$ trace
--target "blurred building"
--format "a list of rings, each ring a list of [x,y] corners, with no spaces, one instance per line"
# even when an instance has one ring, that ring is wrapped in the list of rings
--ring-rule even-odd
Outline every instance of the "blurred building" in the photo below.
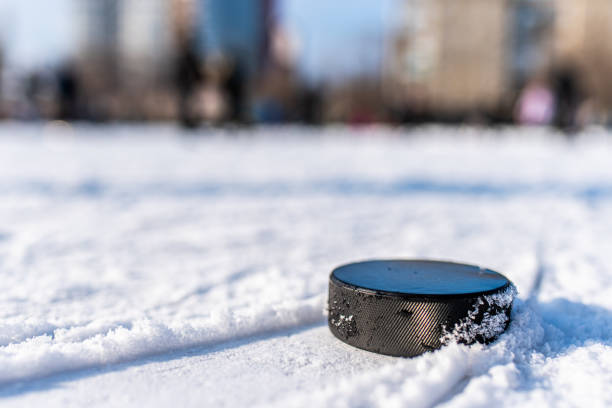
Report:
[[[90,59],[97,60],[101,58],[109,59],[108,64],[116,69],[121,69],[122,73],[129,76],[133,73],[139,77],[153,75],[165,69],[168,58],[172,53],[173,45],[173,21],[171,17],[172,3],[166,0],[88,0],[80,3],[81,39],[79,55],[81,59]]]
[[[401,7],[402,25],[388,47],[383,77],[384,93],[391,105],[417,111],[427,109],[439,112],[493,111],[509,98],[513,98],[517,90],[535,76],[552,75],[557,71],[571,69],[584,85],[584,93],[590,95],[601,111],[612,110],[612,87],[607,79],[612,71],[612,47],[605,39],[612,35],[612,2],[605,0],[496,0],[404,0]]]
[[[173,21],[171,17],[171,7],[172,3],[166,0],[121,0],[118,18],[118,32],[117,39],[122,68],[127,76],[131,78],[141,78],[146,79],[166,74],[169,69],[169,61],[173,54]]]
[[[556,13],[554,32],[554,48],[555,62],[559,65],[573,67],[574,71],[579,73],[582,84],[591,101],[598,120],[609,123],[612,117],[612,84],[609,79],[612,72],[612,45],[608,40],[612,35],[612,2],[605,0],[559,0],[555,1]]]
[[[403,23],[398,34],[392,41],[386,57],[383,82],[386,95],[393,105],[403,106],[420,111],[433,108],[442,112],[461,112],[475,107],[492,108],[497,104],[506,86],[505,68],[506,64],[505,45],[508,22],[505,1],[475,0],[454,1],[450,0],[405,0],[400,11]]]
[[[79,28],[78,63],[83,66],[85,71],[105,82],[113,82],[117,81],[119,8],[120,4],[118,0],[87,0],[80,3],[77,12],[77,20]]]
[[[169,82],[172,75],[174,52],[174,36],[173,3],[167,0],[85,0],[80,3],[78,12],[81,35],[78,56],[74,62],[77,67],[85,98],[88,102],[88,116],[134,119],[146,119],[150,117],[165,117],[172,116],[170,98],[168,94]]]
[[[275,5],[274,0],[258,0],[254,1],[232,0],[199,0],[199,9],[198,39],[204,53],[208,56],[220,56],[235,59],[234,63],[240,65],[248,75],[254,75],[262,70],[265,66],[269,52],[269,41],[274,24],[273,17]]]
[[[552,63],[553,53],[552,43],[554,39],[554,11],[551,2],[545,1],[521,0],[514,0],[507,3],[508,17],[510,24],[510,29],[506,43],[507,74],[509,81],[508,86],[519,88],[526,84],[534,74],[541,74],[547,70]]]
[[[173,30],[174,44],[175,46],[186,40],[187,38],[194,37],[197,30],[196,28],[201,22],[198,18],[199,0],[168,0],[170,11]]]
[[[76,62],[91,116],[132,119],[165,118],[176,117],[175,94],[176,59],[188,42],[194,45],[204,68],[205,62],[213,60],[212,82],[230,82],[228,87],[235,91],[235,98],[245,100],[249,82],[265,68],[268,55],[270,33],[273,28],[272,16],[275,3],[271,0],[252,1],[228,0],[84,0],[80,3],[79,18],[82,35]]]

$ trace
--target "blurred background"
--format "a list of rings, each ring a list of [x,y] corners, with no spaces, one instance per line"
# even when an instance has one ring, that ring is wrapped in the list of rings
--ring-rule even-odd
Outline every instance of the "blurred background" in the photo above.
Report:
[[[542,125],[572,131],[591,124],[612,125],[612,45],[607,40],[612,33],[612,3],[607,0],[309,0],[51,0],[0,0],[0,118],[29,121],[175,121],[186,127],[283,123],[416,124],[425,122]]]

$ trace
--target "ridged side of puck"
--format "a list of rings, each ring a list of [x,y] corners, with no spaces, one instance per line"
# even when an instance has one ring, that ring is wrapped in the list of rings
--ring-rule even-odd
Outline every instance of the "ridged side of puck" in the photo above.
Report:
[[[369,289],[344,282],[336,278],[332,271],[329,287],[329,307],[328,322],[331,332],[339,339],[353,346],[366,350],[387,355],[413,357],[428,351],[439,349],[444,343],[454,340],[458,342],[470,344],[476,342],[487,343],[494,340],[509,326],[512,302],[515,292],[514,286],[509,282],[496,289],[480,293],[435,295],[429,294],[393,293]]]

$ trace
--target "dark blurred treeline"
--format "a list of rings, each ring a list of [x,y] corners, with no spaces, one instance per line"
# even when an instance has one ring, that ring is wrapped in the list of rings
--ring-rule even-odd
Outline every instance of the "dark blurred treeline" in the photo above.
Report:
[[[301,73],[298,55],[277,12],[280,1],[202,0],[82,0],[79,16],[85,29],[78,54],[59,66],[15,76],[0,75],[0,117],[28,120],[80,120],[93,121],[126,120],[144,121],[175,120],[185,126],[294,122],[312,124],[335,122],[365,124],[378,122],[408,124],[428,122],[545,125],[571,130],[593,123],[605,125],[612,123],[612,48],[605,39],[612,35],[612,2],[605,0],[400,0],[392,12],[398,22],[381,44],[379,71],[328,82],[310,82]],[[0,73],[4,69],[0,52]]]

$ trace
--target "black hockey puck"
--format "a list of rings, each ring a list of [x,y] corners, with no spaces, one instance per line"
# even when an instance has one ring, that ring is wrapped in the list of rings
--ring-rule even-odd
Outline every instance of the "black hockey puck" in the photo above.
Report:
[[[330,276],[328,324],[332,333],[341,340],[353,346],[370,351],[387,355],[413,357],[438,348],[450,341],[469,344],[476,342],[488,343],[496,339],[509,325],[512,304],[516,291],[512,283],[504,276],[494,271],[476,266],[449,262],[422,260],[374,260],[343,265],[333,270]]]

